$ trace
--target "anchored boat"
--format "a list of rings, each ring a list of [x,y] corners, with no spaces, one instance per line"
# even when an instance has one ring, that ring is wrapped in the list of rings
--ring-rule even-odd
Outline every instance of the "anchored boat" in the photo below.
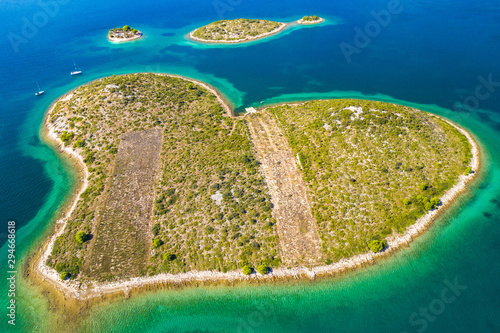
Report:
[[[83,74],[82,73],[82,72],[80,68],[76,65],[75,60],[74,63],[75,70],[71,72],[71,74],[72,76],[77,75]]]

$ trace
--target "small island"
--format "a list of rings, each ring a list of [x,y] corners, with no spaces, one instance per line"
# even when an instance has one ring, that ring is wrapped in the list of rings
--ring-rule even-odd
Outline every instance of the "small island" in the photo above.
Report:
[[[283,30],[288,25],[285,23],[255,19],[237,19],[233,20],[220,20],[199,28],[193,31],[189,34],[189,38],[200,42],[215,43],[237,43],[249,41],[269,36],[277,33]]]
[[[119,28],[110,29],[107,36],[108,39],[113,42],[125,42],[140,39],[143,35],[144,34],[140,31],[127,25],[123,26],[125,27]]]
[[[313,24],[317,24],[321,23],[325,21],[324,19],[315,15],[311,15],[309,16],[305,16],[296,22],[299,24],[305,24],[309,25]]]

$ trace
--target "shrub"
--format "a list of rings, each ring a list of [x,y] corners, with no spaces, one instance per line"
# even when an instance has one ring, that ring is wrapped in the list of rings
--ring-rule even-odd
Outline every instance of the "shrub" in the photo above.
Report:
[[[251,266],[247,265],[245,265],[242,269],[243,274],[248,275],[252,273],[253,272],[253,268]]]
[[[75,147],[80,148],[85,146],[85,140],[83,139],[79,140],[78,139],[75,143]]]
[[[64,143],[68,143],[73,139],[74,135],[74,133],[72,132],[63,131],[63,132],[60,137],[60,138]]]
[[[155,224],[152,228],[152,232],[154,236],[157,236],[159,234],[160,230],[160,224],[159,223]]]
[[[270,269],[269,268],[268,266],[264,265],[260,265],[257,267],[257,271],[261,274],[264,275],[268,273]]]
[[[370,241],[368,245],[371,251],[375,253],[378,252],[382,251],[387,245],[386,241],[384,240],[377,240],[373,239],[375,240]]]
[[[163,257],[165,261],[171,261],[176,259],[176,255],[169,252],[166,252]]]
[[[441,204],[441,200],[437,197],[434,197],[430,199],[431,209],[433,209],[437,208],[438,205]]]
[[[156,239],[153,239],[152,244],[153,242],[153,248],[155,248],[155,249],[162,245],[162,241],[158,238],[154,238]]]
[[[88,235],[83,231],[78,231],[75,238],[77,243],[81,245],[82,244],[88,239]]]

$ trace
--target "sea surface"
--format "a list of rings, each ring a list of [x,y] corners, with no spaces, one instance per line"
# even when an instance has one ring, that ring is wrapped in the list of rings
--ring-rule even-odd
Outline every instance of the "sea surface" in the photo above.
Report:
[[[148,1],[2,0],[0,7],[0,332],[472,332],[500,332],[500,2],[496,0],[400,0],[303,1],[251,0],[152,0]],[[23,275],[23,264],[49,234],[58,211],[74,190],[76,177],[70,166],[40,140],[39,131],[44,113],[55,99],[80,85],[105,76],[135,72],[161,72],[183,75],[212,84],[227,97],[238,112],[247,107],[290,101],[326,98],[365,98],[409,105],[449,118],[471,131],[481,143],[484,161],[480,179],[463,199],[424,235],[389,259],[340,277],[318,281],[296,281],[272,285],[206,286],[150,292],[94,307],[91,311],[72,318],[60,318],[47,297]],[[282,33],[259,41],[229,46],[195,44],[184,37],[196,27],[219,19],[262,18],[290,22],[313,13],[327,19],[319,26],[289,28]],[[111,44],[105,37],[108,29],[127,24],[145,32],[144,39],[128,44]],[[15,266],[8,267],[7,221],[16,221]],[[15,326],[7,324],[10,299],[15,299]],[[15,296],[9,294],[8,278],[12,273],[16,278]],[[72,78],[73,60],[83,71],[83,75]],[[45,95],[34,97],[38,82]]]

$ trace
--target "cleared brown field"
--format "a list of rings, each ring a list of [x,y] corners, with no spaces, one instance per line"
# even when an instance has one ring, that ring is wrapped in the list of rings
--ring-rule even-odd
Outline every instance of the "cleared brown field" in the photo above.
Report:
[[[273,216],[276,220],[282,259],[285,264],[294,264],[313,265],[321,262],[322,256],[320,238],[318,234],[316,222],[312,215],[306,190],[306,186],[289,145],[281,130],[276,123],[274,116],[268,113],[263,113],[252,117],[248,121],[249,128],[256,150],[258,159],[262,164],[269,188],[273,205]]]
[[[93,238],[90,244],[90,256],[84,259],[84,271],[90,277],[100,279],[114,277],[129,277],[144,274],[149,256],[151,234],[146,230],[151,230],[151,223],[153,215],[154,191],[157,182],[160,165],[160,154],[162,139],[162,131],[158,128],[142,131],[138,131],[125,134],[121,136],[118,152],[109,179],[104,196],[98,206],[96,220],[93,226]]]

